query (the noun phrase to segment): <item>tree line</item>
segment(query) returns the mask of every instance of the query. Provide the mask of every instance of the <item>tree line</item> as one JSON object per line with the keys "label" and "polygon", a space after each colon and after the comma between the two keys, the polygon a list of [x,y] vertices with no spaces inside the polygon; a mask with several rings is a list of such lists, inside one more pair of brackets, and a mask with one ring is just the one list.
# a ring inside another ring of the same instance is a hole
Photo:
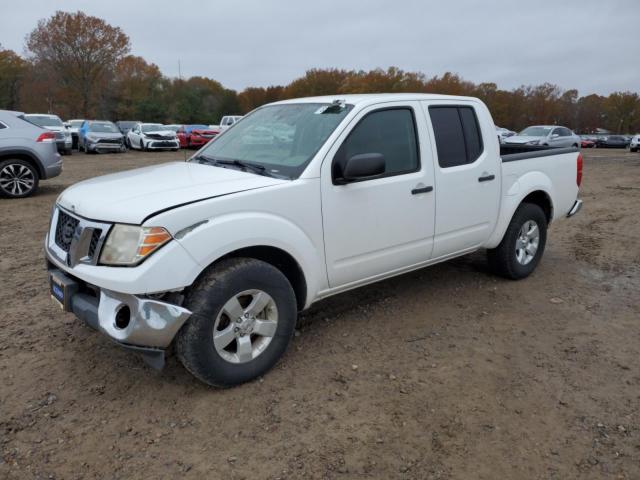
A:
{"label": "tree line", "polygon": [[198,76],[183,79],[164,76],[158,66],[130,53],[130,39],[121,29],[82,12],[73,13],[58,11],[50,18],[42,19],[25,40],[25,57],[0,46],[0,108],[30,112],[52,112],[64,118],[96,118],[118,120],[140,120],[165,123],[218,123],[222,115],[243,114],[268,102],[304,96],[388,92],[415,92],[475,96],[487,103],[497,125],[517,130],[533,124],[557,124],[567,126],[578,132],[591,133],[600,127],[618,133],[640,133],[640,98],[637,92],[614,92],[607,96],[592,94],[581,97],[576,89],[564,90],[551,83],[505,90],[492,83],[475,84],[449,72],[431,77],[419,72],[407,72],[395,67],[374,70],[312,69],[287,85],[263,87],[250,87],[240,92],[226,88],[214,79]]}

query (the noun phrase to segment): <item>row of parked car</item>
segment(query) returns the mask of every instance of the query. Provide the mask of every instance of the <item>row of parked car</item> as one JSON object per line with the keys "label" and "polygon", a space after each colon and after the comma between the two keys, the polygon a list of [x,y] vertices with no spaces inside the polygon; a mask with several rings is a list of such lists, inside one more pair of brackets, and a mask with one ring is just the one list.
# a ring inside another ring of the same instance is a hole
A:
{"label": "row of parked car", "polygon": [[496,132],[500,143],[504,145],[535,145],[552,147],[611,148],[628,148],[633,152],[640,150],[640,135],[631,136],[623,135],[577,135],[573,131],[566,127],[554,125],[540,125],[538,126],[531,126],[518,133],[501,127],[496,127]]}
{"label": "row of parked car", "polygon": [[122,121],[114,122],[102,120],[73,119],[65,123],[57,115],[47,114],[23,114],[24,119],[38,126],[54,132],[57,149],[62,154],[70,155],[74,149],[88,153],[109,152],[123,152],[127,149],[152,150],[172,150],[176,151],[180,148],[199,148],[208,142],[222,131],[235,123],[242,116],[223,116],[220,125],[181,125],[177,124],[167,125],[137,121]]}

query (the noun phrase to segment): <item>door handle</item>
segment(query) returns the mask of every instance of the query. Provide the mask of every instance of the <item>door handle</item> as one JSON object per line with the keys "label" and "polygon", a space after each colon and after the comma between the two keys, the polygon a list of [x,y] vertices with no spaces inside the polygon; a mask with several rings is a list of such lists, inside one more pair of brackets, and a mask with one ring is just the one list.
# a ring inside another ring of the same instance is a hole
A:
{"label": "door handle", "polygon": [[411,190],[411,193],[414,195],[422,193],[427,193],[432,191],[434,187],[430,186],[424,186],[426,187],[415,188]]}
{"label": "door handle", "polygon": [[478,181],[481,182],[491,181],[495,179],[495,175],[485,175],[487,176],[482,176],[478,178]]}

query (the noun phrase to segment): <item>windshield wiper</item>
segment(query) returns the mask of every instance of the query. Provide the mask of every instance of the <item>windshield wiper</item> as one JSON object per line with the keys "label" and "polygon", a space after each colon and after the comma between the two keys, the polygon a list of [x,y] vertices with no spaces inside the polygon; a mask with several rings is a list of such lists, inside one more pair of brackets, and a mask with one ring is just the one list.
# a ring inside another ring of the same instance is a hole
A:
{"label": "windshield wiper", "polygon": [[217,160],[216,163],[224,165],[230,165],[252,170],[255,173],[266,175],[268,175],[264,166],[246,162],[239,160]]}
{"label": "windshield wiper", "polygon": [[267,176],[272,176],[266,169],[264,166],[238,160],[217,159],[203,155],[199,155],[193,158],[200,163],[204,163],[209,164],[213,166],[233,166],[241,168],[245,170],[250,170],[254,173]]}

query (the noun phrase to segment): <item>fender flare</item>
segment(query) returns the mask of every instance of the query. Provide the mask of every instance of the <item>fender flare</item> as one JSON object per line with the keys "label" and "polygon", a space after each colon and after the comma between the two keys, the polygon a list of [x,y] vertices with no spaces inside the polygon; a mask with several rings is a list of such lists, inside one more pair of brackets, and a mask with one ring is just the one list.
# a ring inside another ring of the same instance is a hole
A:
{"label": "fender flare", "polygon": [[539,171],[533,171],[525,174],[517,179],[509,188],[503,197],[498,219],[496,226],[485,247],[490,249],[497,247],[500,243],[516,210],[527,196],[535,192],[542,192],[548,199],[551,208],[550,223],[553,219],[554,205],[553,201],[554,195],[553,183],[547,175]]}
{"label": "fender flare", "polygon": [[177,240],[190,254],[198,266],[198,271],[189,272],[190,283],[193,283],[204,270],[221,258],[239,250],[255,247],[271,247],[284,251],[294,259],[298,265],[306,283],[305,309],[316,298],[317,292],[326,287],[326,270],[324,266],[324,251],[322,245],[316,246],[305,232],[292,222],[282,217],[267,213],[257,212],[238,212],[211,218]]}

